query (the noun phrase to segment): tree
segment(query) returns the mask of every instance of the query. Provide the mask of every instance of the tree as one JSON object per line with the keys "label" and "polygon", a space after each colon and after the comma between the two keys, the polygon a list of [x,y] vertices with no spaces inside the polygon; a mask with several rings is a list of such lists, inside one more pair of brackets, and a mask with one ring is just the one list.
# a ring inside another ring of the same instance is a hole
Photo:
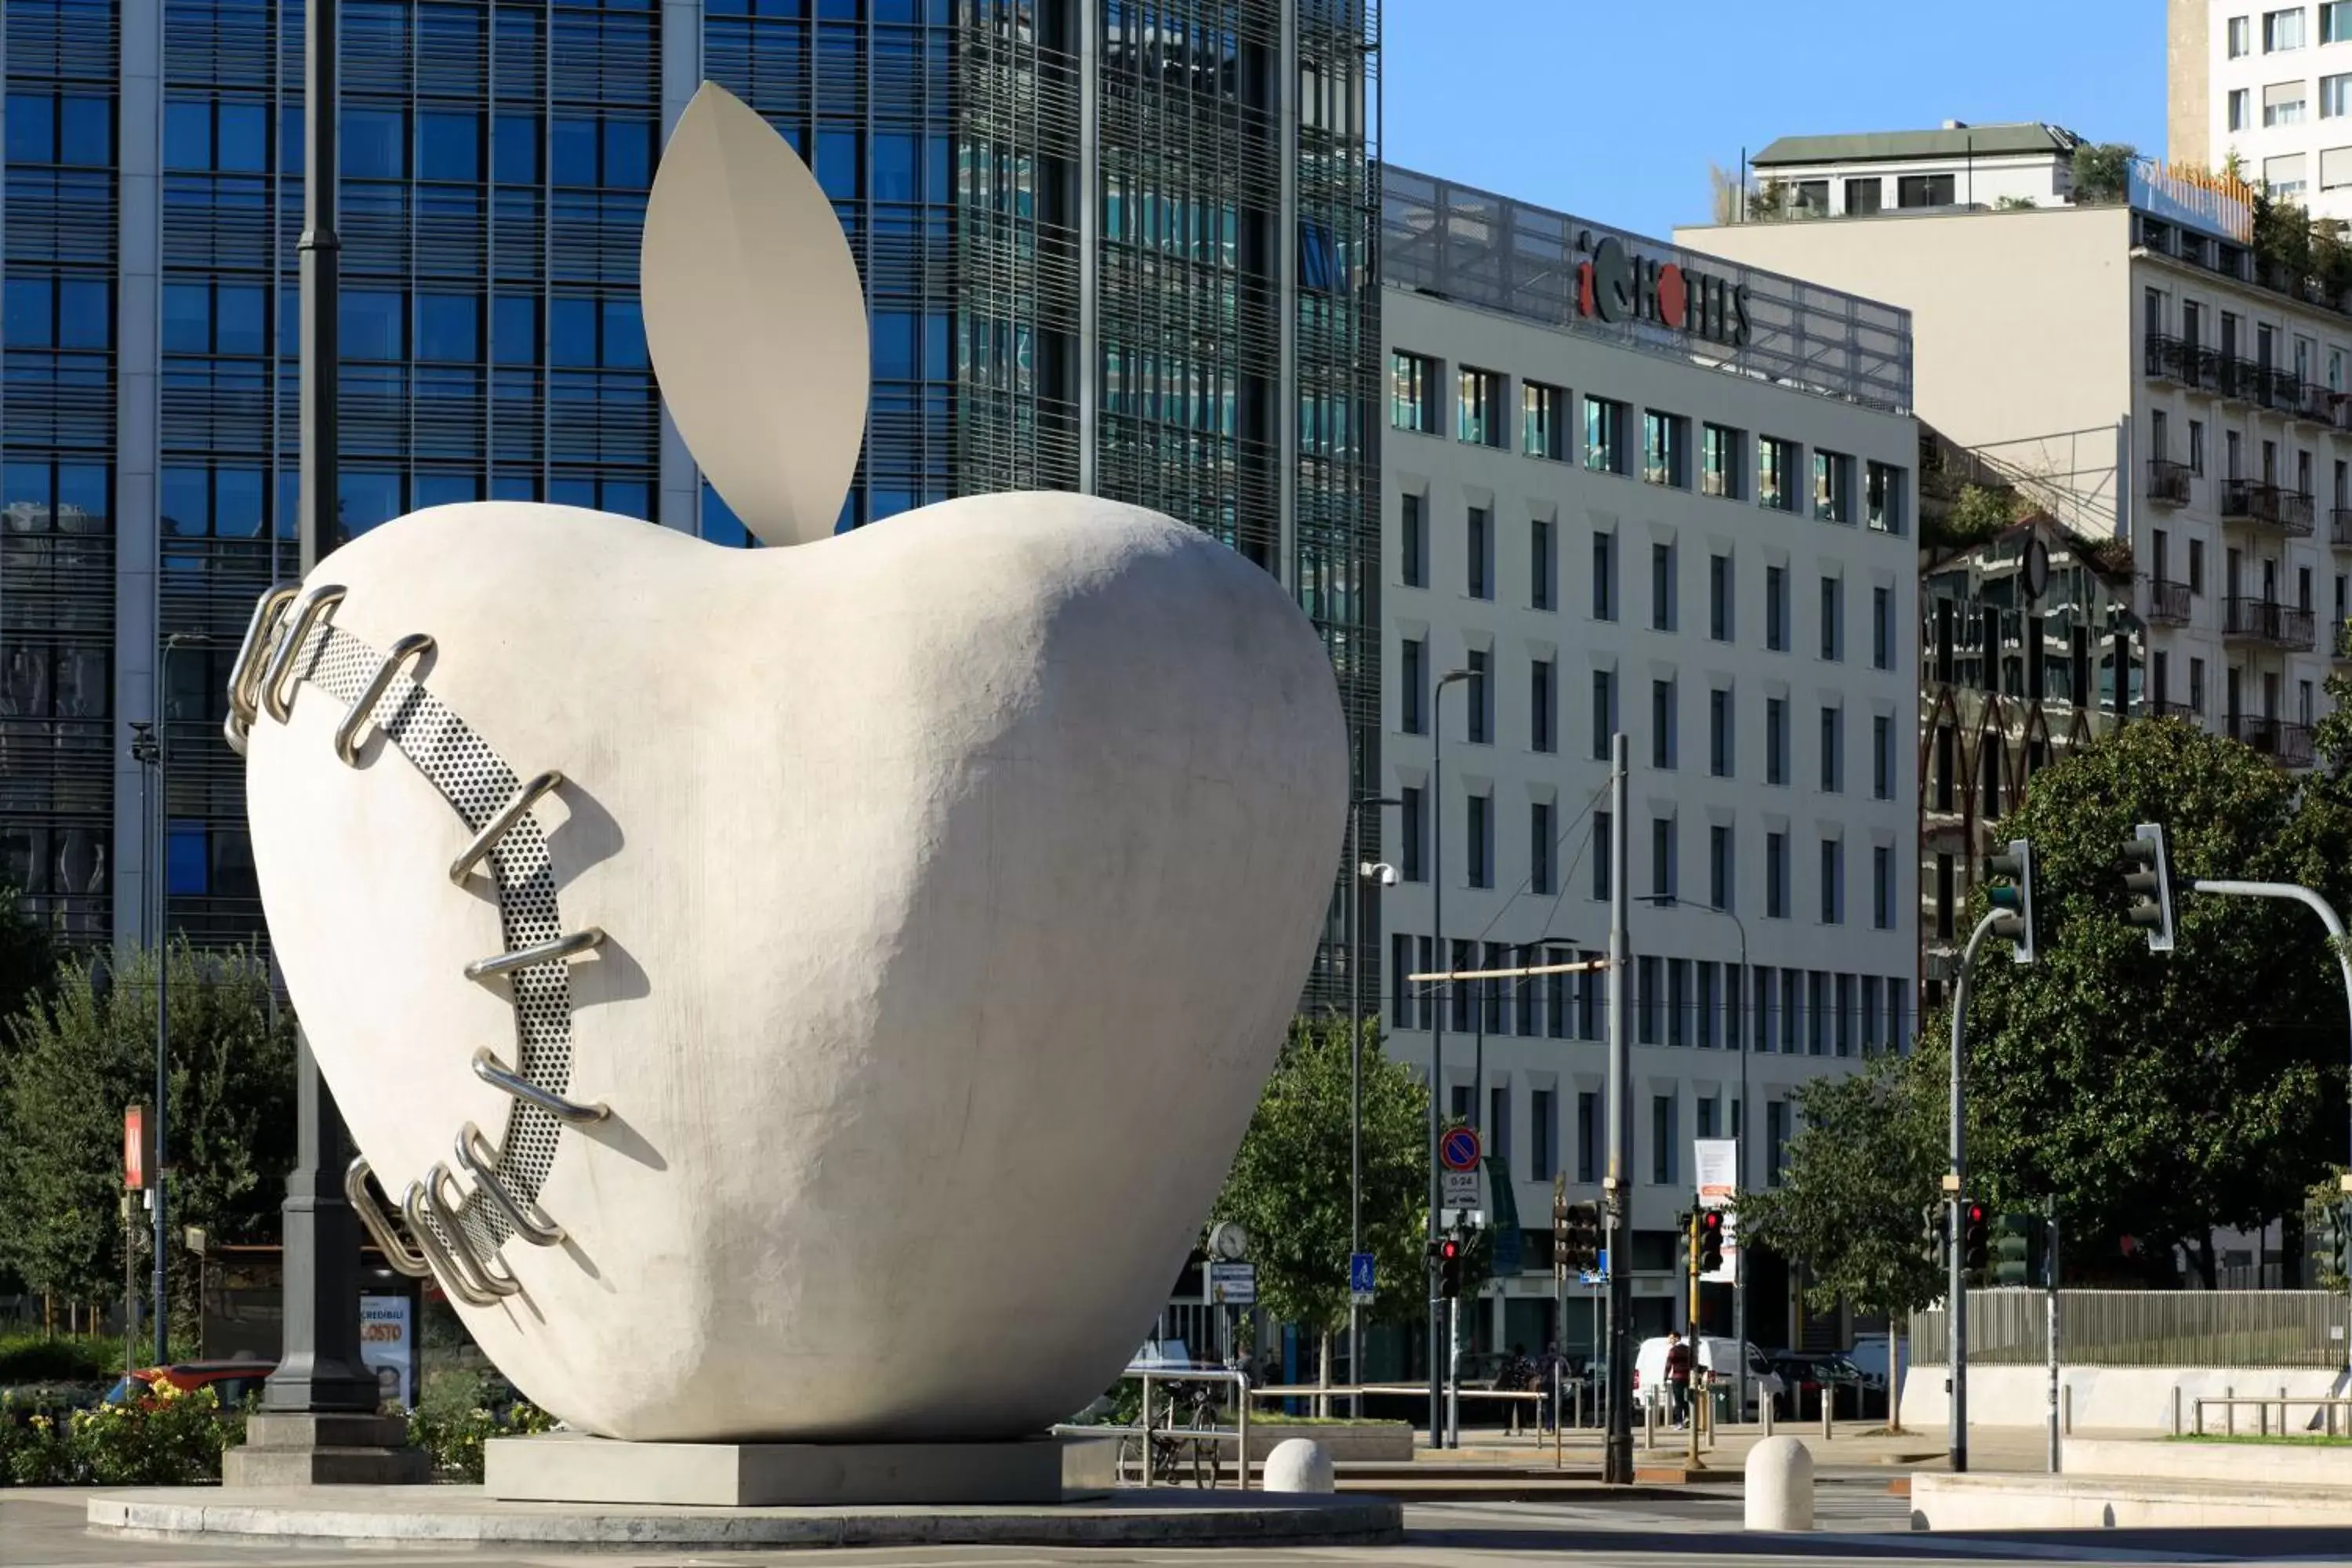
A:
{"label": "tree", "polygon": [[2123,201],[2127,194],[2130,166],[2137,155],[2136,148],[2126,143],[2083,143],[2074,150],[2072,169],[2074,201],[2083,204],[2108,204]]}
{"label": "tree", "polygon": [[[0,1060],[0,1262],[36,1289],[89,1300],[110,1297],[121,1287],[124,1239],[120,1221],[121,1121],[125,1106],[152,1096],[155,961],[152,952],[137,951],[71,960],[58,971],[54,991],[6,1022],[10,1046]],[[266,964],[247,952],[197,952],[182,942],[170,953],[169,1202],[174,1237],[192,1225],[228,1243],[263,1238],[276,1233],[283,1175],[293,1163],[293,1018],[272,1008]],[[175,1320],[194,1326],[194,1268],[181,1256],[171,1290]]]}
{"label": "tree", "polygon": [[[1968,1023],[1971,1195],[2009,1210],[2054,1205],[2070,1235],[2128,1234],[2164,1255],[2179,1245],[2211,1286],[2217,1276],[2210,1233],[2219,1226],[2251,1226],[2301,1205],[2304,1189],[2341,1141],[2345,1000],[2332,953],[2311,914],[2293,903],[2188,894],[2195,878],[2297,881],[2328,889],[2345,879],[2347,813],[2323,802],[2298,811],[2295,780],[2245,747],[2169,719],[2137,723],[2042,770],[1998,837],[2030,839],[2035,858],[2038,961],[2029,967],[2007,963],[1997,939],[1975,969]],[[2143,930],[2126,924],[2118,851],[2138,821],[2165,823],[2174,862],[2178,948],[2168,955],[2149,952]]]}
{"label": "tree", "polygon": [[[21,895],[14,889],[0,889],[0,1019],[13,1016],[47,984],[57,964],[54,945],[47,931],[25,912]],[[0,1294],[23,1290],[25,1282],[10,1267],[5,1246],[0,1247]],[[0,1026],[0,1071],[4,1071],[8,1052],[4,1026]],[[0,1121],[0,1137],[5,1137],[5,1121]]]}
{"label": "tree", "polygon": [[[1896,1342],[1889,1371],[1900,1366],[1900,1339],[1906,1316],[1942,1297],[1946,1282],[1943,1267],[1924,1250],[1923,1209],[1939,1199],[1948,1114],[1937,1079],[1918,1066],[1927,1057],[1906,1058],[1889,1054],[1876,1058],[1860,1074],[1815,1079],[1796,1093],[1801,1130],[1790,1142],[1781,1185],[1742,1194],[1736,1209],[1742,1244],[1765,1244],[1804,1268],[1806,1299],[1818,1309],[1832,1311],[1842,1300],[1866,1312],[1885,1314]],[[1899,1390],[1889,1397],[1889,1426],[1898,1426],[1894,1408]]]}
{"label": "tree", "polygon": [[[1320,1334],[1325,1368],[1329,1367],[1329,1334],[1346,1323],[1349,1309],[1350,1098],[1349,1027],[1345,1020],[1295,1020],[1211,1218],[1239,1222],[1249,1234],[1259,1301],[1274,1316]],[[1362,1206],[1364,1248],[1375,1255],[1379,1289],[1372,1312],[1402,1317],[1422,1308],[1428,1163],[1428,1100],[1423,1085],[1383,1051],[1376,1025],[1366,1023],[1362,1049]]]}

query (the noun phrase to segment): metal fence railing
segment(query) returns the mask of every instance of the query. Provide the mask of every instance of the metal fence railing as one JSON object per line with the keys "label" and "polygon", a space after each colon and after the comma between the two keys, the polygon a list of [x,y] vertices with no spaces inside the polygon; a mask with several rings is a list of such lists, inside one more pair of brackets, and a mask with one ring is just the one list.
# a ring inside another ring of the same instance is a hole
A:
{"label": "metal fence railing", "polygon": [[[2347,1301],[2341,1295],[2306,1290],[2217,1291],[2062,1290],[2062,1360],[2075,1366],[2194,1366],[2225,1368],[2336,1367],[2347,1362]],[[1969,1295],[1969,1358],[1971,1364],[2041,1364],[2046,1357],[2046,1303],[2040,1289],[2009,1288],[1971,1290]],[[1912,1358],[1916,1364],[1935,1364],[1948,1359],[1945,1312],[1940,1307],[1912,1315]]]}

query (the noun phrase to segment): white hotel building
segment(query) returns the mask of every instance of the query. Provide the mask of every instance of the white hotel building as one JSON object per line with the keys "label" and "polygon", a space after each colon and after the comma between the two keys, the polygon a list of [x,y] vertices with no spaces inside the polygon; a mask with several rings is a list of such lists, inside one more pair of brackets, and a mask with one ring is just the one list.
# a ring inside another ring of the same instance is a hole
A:
{"label": "white hotel building", "polygon": [[2305,205],[2316,217],[2352,218],[2352,0],[2308,0],[2297,5],[2262,0],[2168,0],[2168,155],[2173,162],[2218,168],[2234,153],[2242,161],[2243,179]]}
{"label": "white hotel building", "polygon": [[[1601,955],[1608,935],[1609,741],[1620,726],[1631,738],[1629,867],[1633,904],[1629,1167],[1637,1330],[1653,1332],[1683,1316],[1674,1293],[1675,1216],[1693,1201],[1693,1140],[1752,1130],[1749,1180],[1776,1175],[1798,1086],[1910,1037],[1916,969],[1917,621],[1908,313],[1393,168],[1384,182],[1382,338],[1391,371],[1383,450],[1383,734],[1384,853],[1402,875],[1382,900],[1383,1010],[1392,1055],[1425,1072],[1434,1023],[1444,1020],[1444,1101],[1507,1162],[1527,1246],[1524,1272],[1490,1294],[1473,1342],[1538,1348],[1554,1329],[1548,1237],[1553,1176],[1564,1173],[1571,1201],[1598,1198],[1606,1167],[1604,975],[1416,989],[1408,973]],[[1782,1275],[1768,1263],[1752,1277],[1750,1338],[1769,1345],[1801,1338]],[[1563,1343],[1590,1343],[1590,1293],[1572,1287]],[[1442,834],[1444,931],[1435,930],[1431,893]],[[1729,1331],[1728,1291],[1708,1293],[1709,1327]]]}

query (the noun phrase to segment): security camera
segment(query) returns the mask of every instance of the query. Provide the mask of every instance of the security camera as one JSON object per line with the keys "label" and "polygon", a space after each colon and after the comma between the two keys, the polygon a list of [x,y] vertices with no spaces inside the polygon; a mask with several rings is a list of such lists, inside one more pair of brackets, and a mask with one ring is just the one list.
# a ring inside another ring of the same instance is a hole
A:
{"label": "security camera", "polygon": [[1376,863],[1367,862],[1360,864],[1360,877],[1381,887],[1395,886],[1401,880],[1396,868],[1387,863]]}

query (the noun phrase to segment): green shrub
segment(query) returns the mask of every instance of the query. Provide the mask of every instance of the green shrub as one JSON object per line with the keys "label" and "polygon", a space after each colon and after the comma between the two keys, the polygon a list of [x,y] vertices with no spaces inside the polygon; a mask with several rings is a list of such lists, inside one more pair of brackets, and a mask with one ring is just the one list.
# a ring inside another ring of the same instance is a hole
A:
{"label": "green shrub", "polygon": [[0,1403],[0,1480],[19,1485],[189,1485],[220,1479],[222,1452],[243,1439],[244,1414],[223,1412],[211,1388],[186,1394],[164,1387],[135,1403],[77,1410],[13,1394]]}
{"label": "green shrub", "polygon": [[497,1389],[485,1377],[455,1374],[434,1379],[409,1416],[408,1442],[428,1455],[436,1473],[455,1475],[478,1484],[484,1477],[484,1443],[490,1437],[529,1435],[550,1430],[555,1423],[550,1415],[527,1402],[517,1400],[500,1406],[496,1403]]}
{"label": "green shrub", "polygon": [[0,1385],[47,1383],[84,1383],[100,1381],[120,1363],[121,1345],[114,1342],[110,1353],[105,1342],[68,1337],[48,1338],[31,1335],[0,1339]]}

